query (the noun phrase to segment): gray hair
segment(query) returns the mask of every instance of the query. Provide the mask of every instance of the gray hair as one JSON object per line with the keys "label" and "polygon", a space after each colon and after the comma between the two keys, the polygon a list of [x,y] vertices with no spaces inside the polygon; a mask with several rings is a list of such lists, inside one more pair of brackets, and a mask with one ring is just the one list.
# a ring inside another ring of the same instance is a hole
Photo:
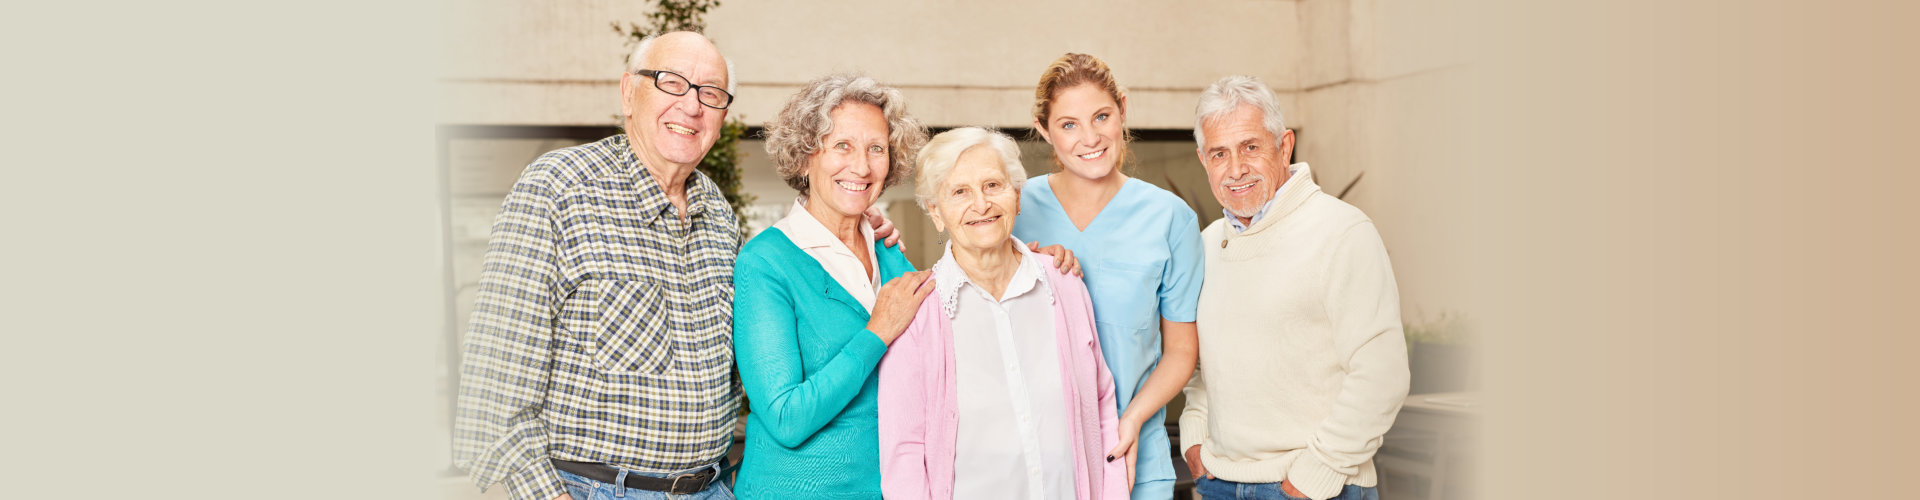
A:
{"label": "gray hair", "polygon": [[765,147],[778,173],[789,186],[805,193],[809,186],[806,168],[811,155],[819,151],[824,139],[834,128],[830,112],[844,103],[853,102],[871,104],[881,109],[887,121],[889,168],[881,188],[892,186],[913,171],[915,156],[927,140],[926,127],[907,114],[905,101],[897,89],[880,84],[868,77],[842,73],[816,79],[791,97],[783,109],[764,129]]}
{"label": "gray hair", "polygon": [[1020,160],[1020,151],[1014,140],[1006,134],[977,127],[962,127],[943,132],[933,137],[920,152],[918,160],[921,169],[915,180],[916,201],[923,209],[931,214],[939,195],[940,188],[961,156],[967,151],[978,146],[990,147],[997,153],[1011,185],[1017,192],[1022,189],[1026,180],[1026,171]]}
{"label": "gray hair", "polygon": [[[642,39],[628,58],[627,73],[635,73],[643,68],[654,42],[663,35],[677,32],[650,35]],[[727,73],[726,90],[728,94],[735,94],[738,79],[733,62],[723,54],[721,55]]]}
{"label": "gray hair", "polygon": [[1278,141],[1285,129],[1283,115],[1278,102],[1272,90],[1257,78],[1243,75],[1234,75],[1220,79],[1209,86],[1202,92],[1196,111],[1196,119],[1193,131],[1198,148],[1206,148],[1202,125],[1233,112],[1242,104],[1255,106],[1263,115],[1264,126]]}

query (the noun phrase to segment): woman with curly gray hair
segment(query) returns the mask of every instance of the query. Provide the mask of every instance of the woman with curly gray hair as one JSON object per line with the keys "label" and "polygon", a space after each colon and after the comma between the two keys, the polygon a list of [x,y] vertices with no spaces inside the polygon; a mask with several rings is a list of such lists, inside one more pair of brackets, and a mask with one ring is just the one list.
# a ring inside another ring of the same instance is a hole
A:
{"label": "woman with curly gray hair", "polygon": [[880,498],[875,370],[888,345],[905,329],[932,288],[927,272],[915,272],[898,247],[876,242],[864,216],[885,189],[910,175],[917,152],[927,139],[925,127],[908,115],[899,92],[863,76],[840,74],[815,80],[793,96],[766,130],[767,149],[783,179],[800,193],[786,216],[743,246],[736,262],[733,339],[737,364],[750,406],[743,462],[734,491],[739,498],[808,498],[813,497]]}

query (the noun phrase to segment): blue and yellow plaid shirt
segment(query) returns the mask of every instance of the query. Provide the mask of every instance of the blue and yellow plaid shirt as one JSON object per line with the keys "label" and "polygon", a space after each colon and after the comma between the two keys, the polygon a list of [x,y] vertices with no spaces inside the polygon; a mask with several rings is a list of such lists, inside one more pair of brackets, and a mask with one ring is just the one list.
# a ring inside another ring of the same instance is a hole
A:
{"label": "blue and yellow plaid shirt", "polygon": [[632,153],[623,134],[592,143],[545,153],[526,168],[514,185],[492,227],[464,353],[454,444],[456,465],[469,471],[481,489],[503,480],[515,500],[548,500],[566,491],[548,458],[605,463],[651,473],[694,468],[721,458],[731,443],[739,394],[731,382],[732,269],[740,240],[735,215],[712,180],[697,173],[687,182],[688,214],[682,219],[664,191]]}

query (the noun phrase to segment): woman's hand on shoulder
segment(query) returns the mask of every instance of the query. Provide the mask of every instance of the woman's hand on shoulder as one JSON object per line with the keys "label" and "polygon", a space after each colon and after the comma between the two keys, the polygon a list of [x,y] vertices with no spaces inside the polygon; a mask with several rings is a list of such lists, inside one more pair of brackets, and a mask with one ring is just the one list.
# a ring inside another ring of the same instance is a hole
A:
{"label": "woman's hand on shoulder", "polygon": [[870,207],[864,214],[866,221],[874,228],[873,233],[877,241],[884,241],[886,247],[896,247],[901,250],[905,250],[904,246],[900,244],[900,234],[892,223],[878,207]]}
{"label": "woman's hand on shoulder", "polygon": [[934,289],[931,270],[905,273],[885,283],[878,291],[870,320],[866,328],[877,335],[885,343],[889,345],[904,332],[913,320],[918,309],[924,300]]}
{"label": "woman's hand on shoulder", "polygon": [[1082,276],[1077,258],[1072,251],[1060,245],[1053,245],[1045,247],[1040,247],[1038,242],[1029,242],[1028,247],[1030,251],[1050,256],[1054,258],[1056,268],[1063,273],[1071,274],[1077,277]]}

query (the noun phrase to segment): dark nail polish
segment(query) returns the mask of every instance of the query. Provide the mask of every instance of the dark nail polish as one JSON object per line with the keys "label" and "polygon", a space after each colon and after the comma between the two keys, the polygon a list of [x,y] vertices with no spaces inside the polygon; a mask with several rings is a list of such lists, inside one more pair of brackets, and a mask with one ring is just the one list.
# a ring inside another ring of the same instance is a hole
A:
{"label": "dark nail polish", "polygon": [[1106,461],[1108,462],[1112,462],[1115,458],[1114,456],[1110,455],[1106,457]]}

